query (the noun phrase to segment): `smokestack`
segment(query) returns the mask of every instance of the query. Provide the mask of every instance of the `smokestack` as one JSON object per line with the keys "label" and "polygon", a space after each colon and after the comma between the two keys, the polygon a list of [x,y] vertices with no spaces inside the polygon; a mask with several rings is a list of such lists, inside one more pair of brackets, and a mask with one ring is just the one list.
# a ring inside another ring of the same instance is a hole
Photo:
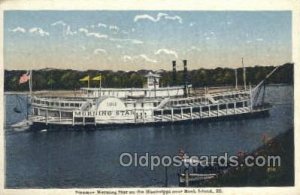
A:
{"label": "smokestack", "polygon": [[173,85],[176,85],[176,79],[177,81],[176,76],[176,61],[172,61],[173,69]]}
{"label": "smokestack", "polygon": [[188,94],[188,82],[187,67],[187,60],[183,60],[184,70],[184,76],[183,74],[184,78],[184,94],[186,98]]}

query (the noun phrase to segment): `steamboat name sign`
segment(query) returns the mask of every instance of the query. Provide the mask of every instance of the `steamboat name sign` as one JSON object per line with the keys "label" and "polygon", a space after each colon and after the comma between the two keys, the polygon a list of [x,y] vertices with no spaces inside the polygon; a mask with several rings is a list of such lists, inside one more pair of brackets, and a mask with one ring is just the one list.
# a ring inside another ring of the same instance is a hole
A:
{"label": "steamboat name sign", "polygon": [[94,116],[127,116],[134,115],[134,112],[131,110],[109,110],[105,111],[106,110],[102,111],[75,111],[73,112],[75,117],[81,117],[85,116],[83,117]]}

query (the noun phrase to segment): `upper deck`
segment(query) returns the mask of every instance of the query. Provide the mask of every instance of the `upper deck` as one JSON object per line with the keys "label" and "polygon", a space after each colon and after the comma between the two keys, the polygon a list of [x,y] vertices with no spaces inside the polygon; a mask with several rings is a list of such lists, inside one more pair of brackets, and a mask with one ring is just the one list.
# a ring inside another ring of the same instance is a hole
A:
{"label": "upper deck", "polygon": [[[173,87],[152,88],[81,88],[82,91],[85,96],[91,98],[96,98],[104,96],[112,96],[120,98],[153,98],[174,97],[180,97],[184,95],[184,86],[175,86]],[[193,85],[189,85],[188,88],[191,89]]]}
{"label": "upper deck", "polygon": [[[81,92],[77,94],[74,92],[70,92],[68,97],[65,92],[63,96],[59,96],[58,93],[52,93],[51,95],[48,93],[38,95],[34,95],[31,100],[33,107],[39,107],[57,110],[57,109],[64,110],[86,110],[93,105],[102,100],[109,97],[114,97],[122,100],[127,108],[140,108],[142,109],[147,108],[154,109],[152,108],[175,107],[182,107],[194,105],[221,104],[229,102],[233,102],[245,100],[250,98],[250,91],[246,90],[225,89],[221,90],[214,89],[210,91],[206,89],[207,90],[201,90],[199,89],[190,94],[186,97],[182,95],[178,96],[158,96],[154,97],[150,96],[142,96],[138,93],[144,93],[144,91],[140,89],[136,89],[136,91],[130,91],[130,89],[113,89],[97,90],[89,88],[88,87],[87,92]],[[94,94],[88,94],[91,92],[97,92]],[[102,93],[101,95],[96,93]]]}

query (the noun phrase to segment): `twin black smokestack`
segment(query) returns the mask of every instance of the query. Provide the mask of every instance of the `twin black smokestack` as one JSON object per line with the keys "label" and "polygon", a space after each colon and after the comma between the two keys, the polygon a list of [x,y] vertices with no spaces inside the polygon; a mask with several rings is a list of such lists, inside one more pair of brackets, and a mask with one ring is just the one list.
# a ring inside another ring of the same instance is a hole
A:
{"label": "twin black smokestack", "polygon": [[[184,88],[184,96],[187,97],[188,95],[188,80],[187,65],[187,60],[183,60],[184,70],[183,74]],[[176,70],[176,61],[172,61],[173,69],[173,84],[174,86],[177,82],[176,73],[177,75]]]}

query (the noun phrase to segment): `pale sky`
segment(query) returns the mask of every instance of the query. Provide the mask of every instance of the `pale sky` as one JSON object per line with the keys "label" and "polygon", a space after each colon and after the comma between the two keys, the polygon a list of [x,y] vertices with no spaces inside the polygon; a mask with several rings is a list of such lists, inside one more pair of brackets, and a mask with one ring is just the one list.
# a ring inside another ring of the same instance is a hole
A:
{"label": "pale sky", "polygon": [[182,59],[188,59],[188,69],[227,67],[241,67],[241,60],[243,56],[246,66],[263,65],[279,65],[292,61],[291,12],[287,11],[243,11],[239,12],[235,11],[4,11],[4,63],[5,69],[29,69],[52,68],[88,70],[86,69],[107,70],[130,70],[149,69],[156,70],[160,69],[171,70],[171,60],[177,60],[178,69],[182,69]]}

